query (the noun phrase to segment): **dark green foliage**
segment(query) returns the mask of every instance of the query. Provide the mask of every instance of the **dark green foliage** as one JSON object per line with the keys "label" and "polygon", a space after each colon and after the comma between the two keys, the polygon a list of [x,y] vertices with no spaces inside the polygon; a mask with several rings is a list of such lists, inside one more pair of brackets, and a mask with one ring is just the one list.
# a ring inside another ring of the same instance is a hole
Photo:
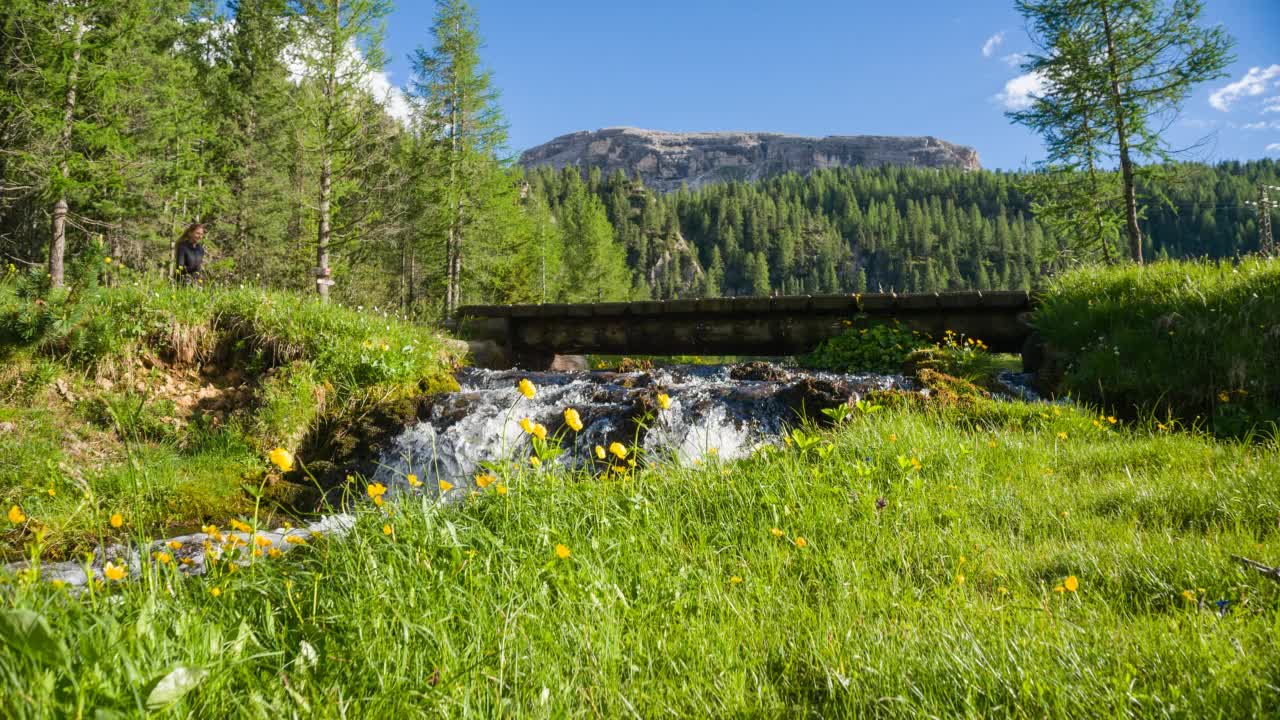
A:
{"label": "dark green foliage", "polygon": [[859,322],[850,323],[850,328],[840,335],[825,341],[813,352],[801,359],[802,364],[812,368],[851,373],[863,372],[894,373],[901,372],[905,362],[912,353],[930,345],[927,338],[896,323]]}
{"label": "dark green foliage", "polygon": [[1035,323],[1054,351],[1065,353],[1068,363],[1061,389],[1129,416],[1152,412],[1163,418],[1170,414],[1183,421],[1208,423],[1218,433],[1236,435],[1280,421],[1280,263],[1273,259],[1250,259],[1238,264],[1178,262],[1068,273],[1056,282],[1036,314]]}

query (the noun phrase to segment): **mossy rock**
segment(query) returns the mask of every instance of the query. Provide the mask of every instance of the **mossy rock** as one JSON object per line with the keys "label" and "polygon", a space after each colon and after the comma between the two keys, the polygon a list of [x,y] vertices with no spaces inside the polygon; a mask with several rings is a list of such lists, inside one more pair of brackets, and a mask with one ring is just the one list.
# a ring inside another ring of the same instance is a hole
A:
{"label": "mossy rock", "polygon": [[935,370],[923,369],[916,374],[917,379],[930,393],[929,397],[931,405],[946,407],[969,407],[991,398],[991,394],[973,383]]}

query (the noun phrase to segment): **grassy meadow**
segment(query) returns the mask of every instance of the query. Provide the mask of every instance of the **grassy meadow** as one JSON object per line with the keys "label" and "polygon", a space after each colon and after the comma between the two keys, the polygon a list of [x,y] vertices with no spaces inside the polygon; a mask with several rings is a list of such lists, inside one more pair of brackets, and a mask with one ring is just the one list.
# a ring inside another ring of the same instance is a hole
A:
{"label": "grassy meadow", "polygon": [[[658,459],[606,476],[506,464],[477,494],[453,488],[456,502],[441,506],[435,488],[355,507],[355,527],[344,537],[313,537],[283,557],[246,557],[247,565],[219,562],[203,577],[188,577],[160,557],[143,561],[140,578],[98,581],[79,592],[40,580],[40,567],[0,575],[0,717],[704,717],[1266,717],[1280,708],[1280,583],[1240,564],[1235,555],[1280,566],[1280,448],[1265,431],[1234,440],[1152,411],[1122,418],[1078,405],[1016,402],[940,393],[928,404],[888,393],[823,429],[810,428],[747,459],[681,467]],[[6,380],[0,406],[0,498],[21,516],[0,520],[0,535],[11,558],[82,558],[102,541],[143,541],[207,523],[267,528],[306,518],[279,514],[265,489],[281,483],[267,452],[383,400],[438,388],[453,357],[445,340],[406,323],[293,298],[242,291],[208,294],[118,288],[94,291],[95,313],[70,298],[56,323],[17,287],[0,285]],[[249,388],[216,426],[168,406],[194,387],[239,388],[226,374],[247,367]],[[958,372],[987,366],[967,344],[954,348]],[[217,367],[215,375],[194,381],[192,363]]]}

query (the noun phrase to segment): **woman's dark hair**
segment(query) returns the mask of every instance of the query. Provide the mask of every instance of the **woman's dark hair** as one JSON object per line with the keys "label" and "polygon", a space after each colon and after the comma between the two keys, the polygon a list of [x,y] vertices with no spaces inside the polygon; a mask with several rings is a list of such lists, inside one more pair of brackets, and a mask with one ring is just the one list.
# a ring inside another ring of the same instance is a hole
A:
{"label": "woman's dark hair", "polygon": [[186,228],[179,240],[180,244],[186,242],[188,243],[192,241],[192,235],[196,229],[205,229],[205,224],[196,222],[198,223],[193,223]]}

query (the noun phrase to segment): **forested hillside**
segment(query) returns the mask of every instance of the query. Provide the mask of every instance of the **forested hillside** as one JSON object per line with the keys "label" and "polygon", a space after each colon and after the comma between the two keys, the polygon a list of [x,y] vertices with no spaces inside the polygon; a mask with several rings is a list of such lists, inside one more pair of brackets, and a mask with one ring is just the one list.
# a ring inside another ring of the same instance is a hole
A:
{"label": "forested hillside", "polygon": [[[819,171],[804,177],[792,174],[756,183],[732,183],[661,196],[618,172],[604,179],[599,172],[533,170],[528,180],[558,215],[582,185],[602,200],[618,241],[625,247],[637,297],[657,297],[873,291],[934,291],[968,289],[1030,289],[1056,271],[1084,260],[1079,250],[1037,223],[1020,173],[883,167]],[[1166,196],[1167,203],[1154,202],[1144,226],[1148,257],[1228,257],[1258,251],[1258,215],[1245,201],[1255,198],[1258,182],[1275,183],[1280,174],[1280,162],[1263,160],[1212,166],[1189,164],[1172,167],[1162,185],[1142,188],[1144,197]],[[1123,249],[1114,241],[1107,251],[1112,259],[1123,257]]]}

